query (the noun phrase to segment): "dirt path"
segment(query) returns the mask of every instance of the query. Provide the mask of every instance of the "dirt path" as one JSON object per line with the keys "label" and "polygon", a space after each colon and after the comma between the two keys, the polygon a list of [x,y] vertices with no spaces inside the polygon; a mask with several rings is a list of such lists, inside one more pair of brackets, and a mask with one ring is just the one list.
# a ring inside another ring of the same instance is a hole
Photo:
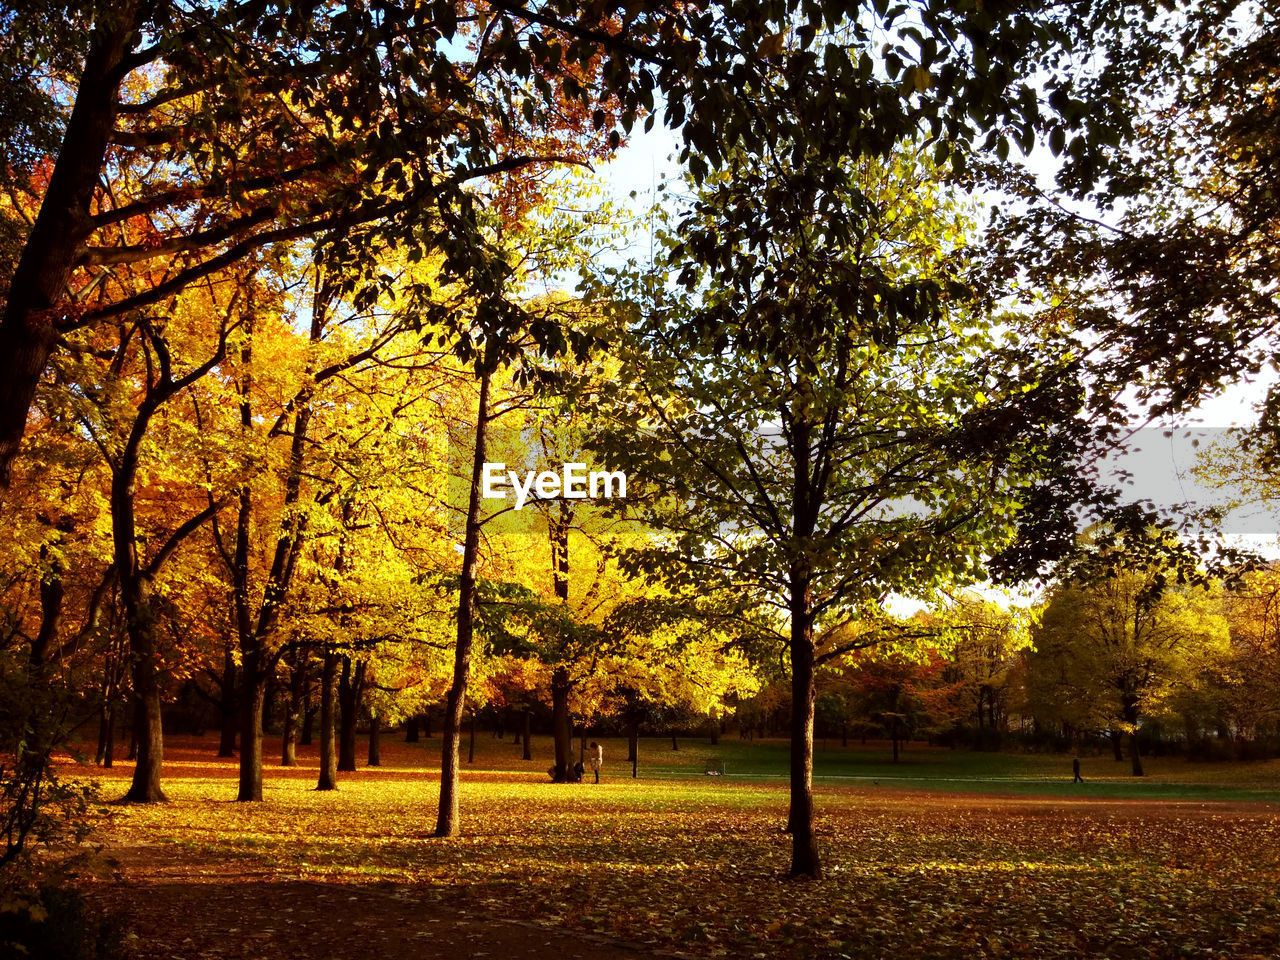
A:
{"label": "dirt path", "polygon": [[257,867],[201,860],[199,854],[173,847],[139,846],[108,851],[116,865],[113,878],[87,882],[83,888],[90,901],[106,911],[122,914],[129,947],[139,960],[374,960],[472,960],[652,960],[679,956],[591,934],[575,934],[526,922],[481,915],[451,903],[427,888],[386,884],[362,886],[283,878]]}

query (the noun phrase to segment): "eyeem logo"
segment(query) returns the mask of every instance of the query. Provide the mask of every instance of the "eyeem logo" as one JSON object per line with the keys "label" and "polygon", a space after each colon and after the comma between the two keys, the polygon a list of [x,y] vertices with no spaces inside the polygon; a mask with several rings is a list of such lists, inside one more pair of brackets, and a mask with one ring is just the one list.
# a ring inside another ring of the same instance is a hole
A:
{"label": "eyeem logo", "polygon": [[522,481],[517,471],[507,471],[505,462],[484,462],[482,474],[482,495],[484,499],[506,499],[505,487],[509,485],[515,493],[515,510],[521,510],[530,497],[531,492],[539,499],[574,499],[626,497],[626,475],[620,471],[593,471],[588,474],[586,463],[565,463],[560,473],[545,471],[538,473],[527,471]]}

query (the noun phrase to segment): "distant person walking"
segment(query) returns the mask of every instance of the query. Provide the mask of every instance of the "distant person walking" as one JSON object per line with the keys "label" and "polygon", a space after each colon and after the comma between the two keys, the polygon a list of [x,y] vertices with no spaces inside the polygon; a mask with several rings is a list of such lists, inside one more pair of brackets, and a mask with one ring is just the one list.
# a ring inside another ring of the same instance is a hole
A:
{"label": "distant person walking", "polygon": [[593,770],[596,784],[600,783],[600,772],[603,761],[603,746],[597,742],[593,741],[589,744],[590,756],[589,761]]}
{"label": "distant person walking", "polygon": [[1081,775],[1081,766],[1079,756],[1073,758],[1072,764],[1073,770],[1073,783],[1082,783],[1084,781]]}

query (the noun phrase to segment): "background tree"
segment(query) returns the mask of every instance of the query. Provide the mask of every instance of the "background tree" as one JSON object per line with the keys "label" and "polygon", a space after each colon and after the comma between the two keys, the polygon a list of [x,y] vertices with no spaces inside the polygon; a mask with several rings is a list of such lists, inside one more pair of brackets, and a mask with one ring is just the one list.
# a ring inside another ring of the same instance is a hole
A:
{"label": "background tree", "polygon": [[1127,735],[1133,776],[1143,776],[1139,739],[1141,723],[1158,714],[1178,682],[1190,680],[1203,657],[1225,654],[1228,641],[1227,624],[1217,610],[1217,598],[1198,587],[1171,588],[1160,593],[1158,570],[1128,570],[1097,582],[1066,584],[1055,590],[1035,634],[1036,653],[1032,659],[1032,671],[1051,670],[1065,690],[1058,696],[1075,705],[1073,717],[1081,724],[1100,713],[1117,729]]}

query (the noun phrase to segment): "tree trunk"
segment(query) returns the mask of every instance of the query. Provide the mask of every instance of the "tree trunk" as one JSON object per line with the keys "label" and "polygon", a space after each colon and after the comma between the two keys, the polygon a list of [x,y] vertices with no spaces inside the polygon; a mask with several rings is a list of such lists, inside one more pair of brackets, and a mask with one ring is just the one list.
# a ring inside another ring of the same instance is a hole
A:
{"label": "tree trunk", "polygon": [[380,766],[380,720],[376,711],[371,713],[367,766],[376,767]]}
{"label": "tree trunk", "polygon": [[790,656],[792,672],[792,711],[790,757],[790,812],[788,825],[792,838],[792,858],[790,876],[821,877],[821,866],[813,830],[813,808],[812,785],[815,703],[811,573],[797,561],[790,574],[791,602]]}
{"label": "tree trunk", "polygon": [[336,680],[340,656],[336,651],[325,650],[322,673],[320,713],[321,739],[320,773],[316,790],[333,790],[337,788],[337,759],[335,745]]}
{"label": "tree trunk", "polygon": [[349,656],[344,656],[339,686],[340,726],[338,772],[352,772],[357,769],[356,760],[357,723],[366,665],[363,660],[353,663]]}
{"label": "tree trunk", "polygon": [[1140,708],[1136,697],[1127,696],[1123,706],[1123,713],[1124,719],[1129,729],[1129,745],[1132,775],[1136,777],[1144,777],[1144,772],[1140,753],[1138,724],[1140,713]]}
{"label": "tree trunk", "polygon": [[556,782],[570,782],[572,778],[572,766],[571,723],[568,707],[568,699],[571,687],[566,667],[560,666],[554,671],[551,686],[552,690],[553,712],[552,720],[554,747],[554,763],[551,778]]}
{"label": "tree trunk", "polygon": [[[149,579],[134,571],[122,577],[121,592],[125,599],[127,625],[133,661],[133,691],[136,745],[136,764],[130,788],[124,797],[125,801],[146,803],[167,801],[161,785],[163,757],[163,737],[159,661],[156,639],[156,627],[151,602]],[[133,536],[132,506],[130,502],[128,526],[130,542]]]}
{"label": "tree trunk", "polygon": [[224,662],[220,689],[221,697],[219,702],[220,724],[220,736],[218,757],[230,758],[235,756],[238,714],[236,702],[236,668],[232,641],[228,638],[224,648]]}
{"label": "tree trunk", "polygon": [[1109,737],[1113,750],[1113,757],[1115,762],[1123,762],[1123,756],[1121,742],[1121,734],[1117,731],[1109,731]]}
{"label": "tree trunk", "polygon": [[[255,663],[246,663],[240,698],[240,741],[239,788],[237,800],[241,802],[259,802],[263,800],[262,745],[262,723],[265,694],[265,684],[261,678],[261,668]],[[255,677],[254,682],[249,682],[249,677]]]}
{"label": "tree trunk", "polygon": [[632,767],[632,774],[634,780],[638,775],[638,753],[639,719],[632,719],[630,724],[628,741],[629,757]]}
{"label": "tree trunk", "polygon": [[408,719],[406,725],[405,742],[412,743],[416,743],[420,741],[419,720],[417,714]]}
{"label": "tree trunk", "polygon": [[111,737],[111,729],[113,722],[110,701],[104,700],[99,711],[99,732],[95,760],[96,765],[104,767],[112,766],[109,761],[110,753],[108,747]]}
{"label": "tree trunk", "polygon": [[131,695],[129,708],[126,714],[125,721],[130,732],[129,743],[125,758],[127,762],[136,762],[138,755],[138,721],[140,714]]}
{"label": "tree trunk", "polygon": [[304,709],[302,729],[299,741],[299,745],[304,746],[311,746],[313,743],[313,731],[314,723],[319,707],[307,703]]}
{"label": "tree trunk", "polygon": [[[8,486],[13,461],[18,452],[36,389],[61,332],[56,307],[66,301],[68,283],[82,248],[92,231],[91,202],[100,178],[115,117],[119,86],[126,73],[120,67],[139,39],[141,0],[123,0],[97,9],[76,96],[44,197],[9,283],[4,313],[0,321],[0,486]],[[161,799],[153,742],[145,750],[147,769],[129,793],[136,799]],[[146,692],[141,701],[158,705],[158,697]],[[158,719],[158,712],[146,715],[148,730]],[[144,785],[154,778],[154,789]]]}
{"label": "tree trunk", "polygon": [[458,792],[460,728],[471,664],[475,609],[476,573],[480,530],[481,480],[486,454],[487,429],[489,416],[488,406],[491,372],[487,360],[480,379],[473,461],[463,547],[463,557],[459,580],[459,596],[453,677],[447,696],[442,749],[440,793],[435,837],[456,836],[460,828]]}
{"label": "tree trunk", "polygon": [[296,750],[301,716],[306,709],[307,691],[309,680],[307,676],[309,661],[305,652],[299,649],[294,651],[291,666],[290,685],[283,732],[281,766],[293,766],[297,763]]}
{"label": "tree trunk", "polygon": [[522,712],[522,744],[523,750],[522,755],[522,759],[527,761],[532,760],[531,745],[531,721],[532,711],[526,708]]}

